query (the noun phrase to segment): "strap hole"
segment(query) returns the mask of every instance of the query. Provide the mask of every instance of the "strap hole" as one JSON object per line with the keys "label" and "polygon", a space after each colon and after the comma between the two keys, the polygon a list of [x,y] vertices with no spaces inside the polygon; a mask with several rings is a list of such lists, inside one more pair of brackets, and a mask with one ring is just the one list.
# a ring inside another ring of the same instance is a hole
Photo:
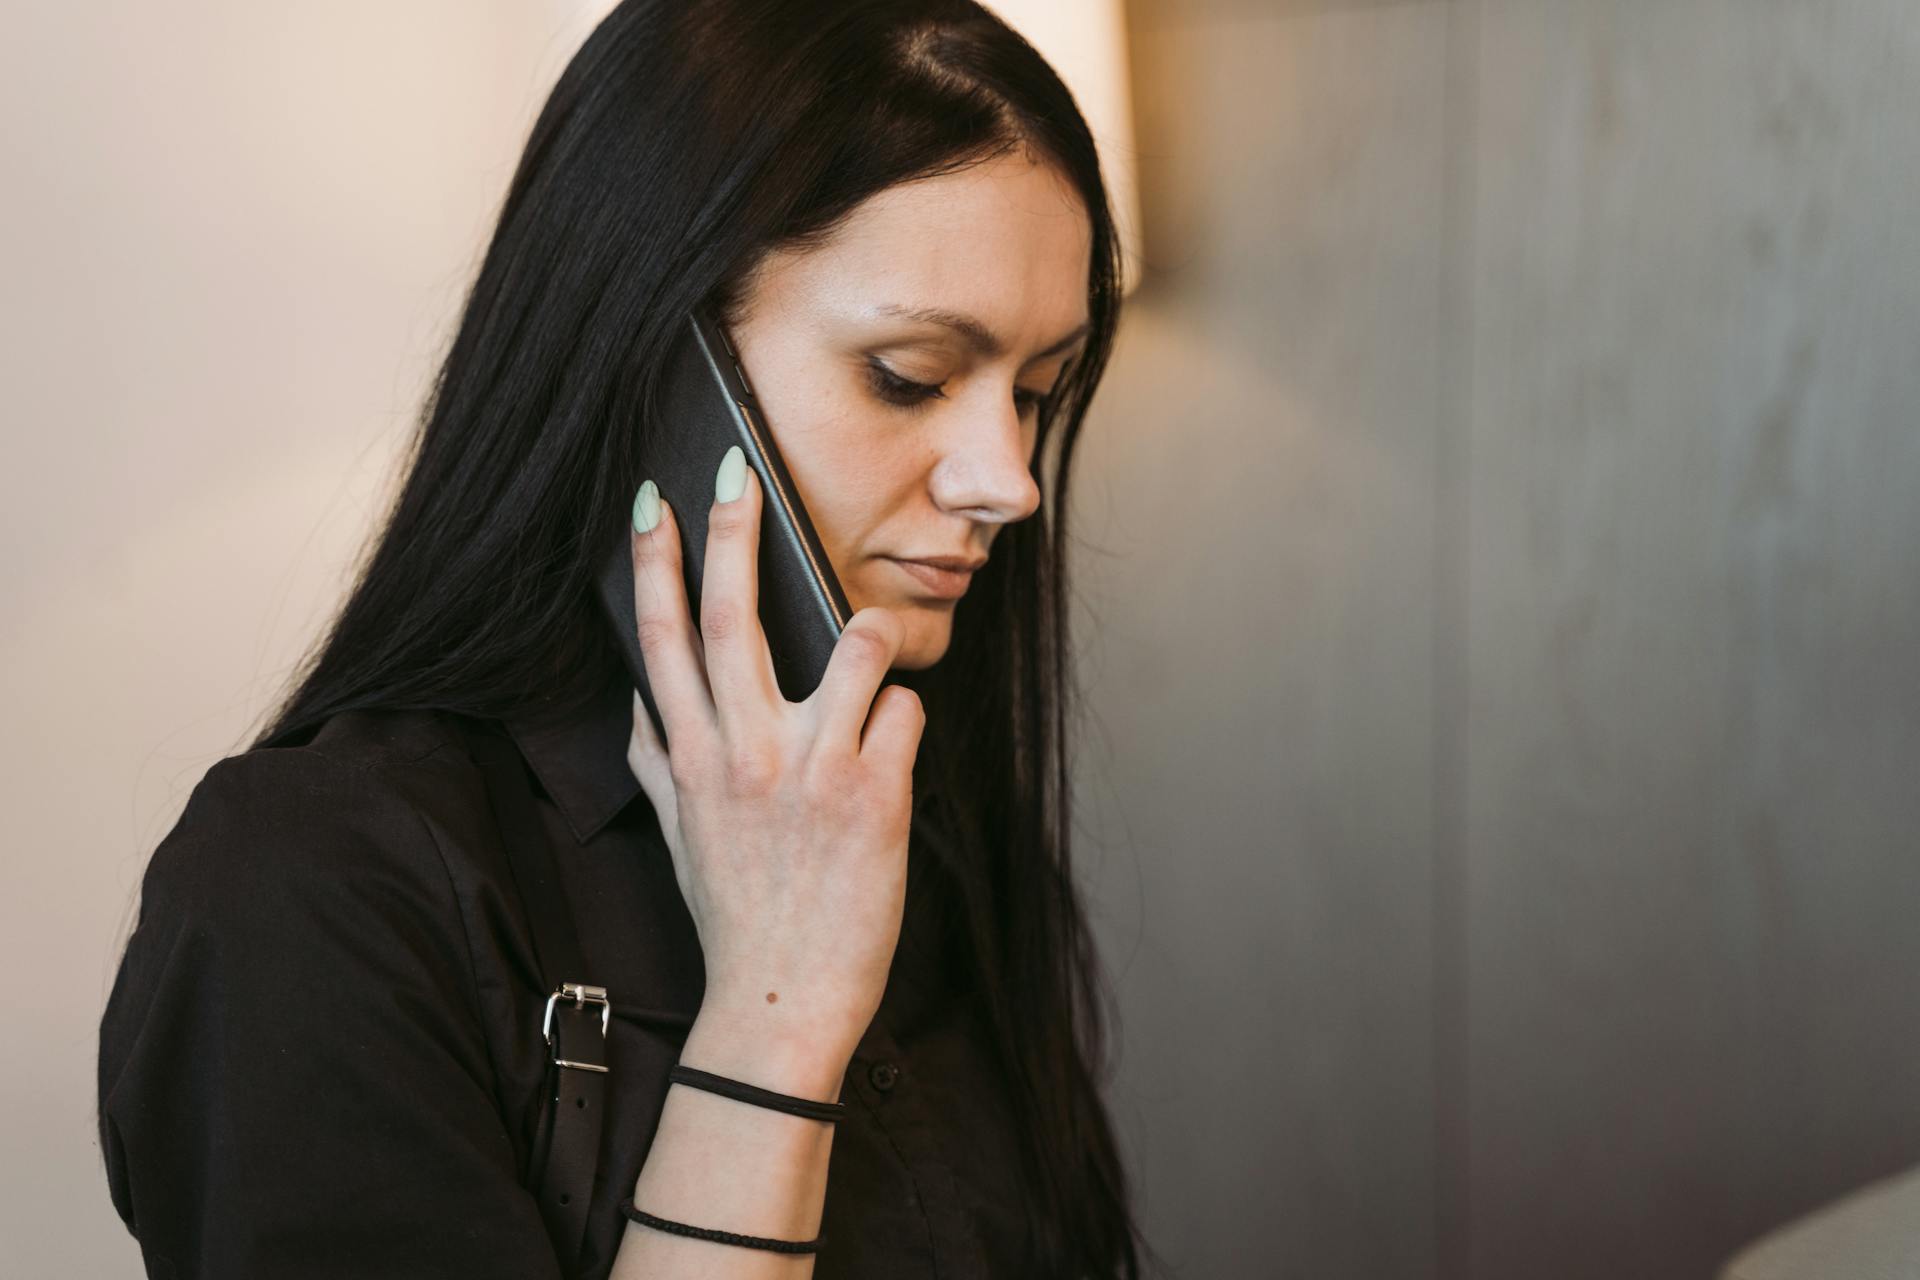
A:
{"label": "strap hole", "polygon": [[559,1196],[559,1203],[563,1206],[570,1204],[570,1193],[561,1192]]}
{"label": "strap hole", "polygon": [[576,1098],[576,1107],[584,1109],[587,1104],[585,1097]]}

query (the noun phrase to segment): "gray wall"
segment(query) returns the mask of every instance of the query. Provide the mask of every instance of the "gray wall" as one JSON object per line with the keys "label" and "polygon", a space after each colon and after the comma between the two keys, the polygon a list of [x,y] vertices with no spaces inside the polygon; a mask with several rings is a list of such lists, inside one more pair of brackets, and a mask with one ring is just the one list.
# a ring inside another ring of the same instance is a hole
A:
{"label": "gray wall", "polygon": [[1154,1241],[1183,1276],[1697,1278],[1765,1228],[1920,1158],[1920,675],[1920,14],[1909,2],[1427,0],[1393,4],[1158,2],[1133,7],[1136,97],[1150,264],[1081,459],[1079,597],[1089,703],[1079,844],[1123,1022],[1115,1097]]}

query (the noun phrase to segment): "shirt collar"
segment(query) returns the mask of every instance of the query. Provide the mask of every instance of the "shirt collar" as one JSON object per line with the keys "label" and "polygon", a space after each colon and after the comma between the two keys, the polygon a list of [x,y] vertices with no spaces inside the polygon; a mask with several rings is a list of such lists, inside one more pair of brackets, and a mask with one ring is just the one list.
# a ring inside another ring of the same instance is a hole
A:
{"label": "shirt collar", "polygon": [[579,712],[568,716],[537,707],[505,719],[504,726],[581,844],[598,834],[642,789],[626,758],[633,727],[633,689],[621,671]]}

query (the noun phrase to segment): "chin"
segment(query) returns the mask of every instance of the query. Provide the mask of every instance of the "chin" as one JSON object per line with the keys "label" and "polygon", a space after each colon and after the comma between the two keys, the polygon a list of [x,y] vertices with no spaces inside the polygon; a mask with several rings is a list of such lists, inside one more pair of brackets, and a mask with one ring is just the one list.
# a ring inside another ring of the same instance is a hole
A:
{"label": "chin", "polygon": [[944,651],[930,656],[908,653],[904,651],[892,665],[890,670],[918,671],[927,669],[936,664],[940,657],[944,655]]}
{"label": "chin", "polygon": [[946,655],[950,640],[951,611],[908,605],[897,608],[908,625],[908,635],[890,669],[899,670],[923,670],[931,667]]}

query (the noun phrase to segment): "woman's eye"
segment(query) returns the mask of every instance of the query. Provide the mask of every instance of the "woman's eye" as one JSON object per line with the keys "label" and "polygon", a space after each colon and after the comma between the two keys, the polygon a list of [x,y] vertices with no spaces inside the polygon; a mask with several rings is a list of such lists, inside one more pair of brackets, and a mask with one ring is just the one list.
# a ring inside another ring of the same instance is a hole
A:
{"label": "woman's eye", "polygon": [[[869,378],[875,393],[888,402],[904,408],[924,407],[929,400],[946,397],[941,384],[930,384],[903,378],[877,359],[869,359]],[[1020,415],[1024,418],[1031,411],[1038,411],[1047,401],[1049,394],[1025,388],[1014,388],[1014,400]]]}
{"label": "woman's eye", "polygon": [[938,384],[929,384],[902,378],[878,360],[869,360],[870,381],[874,390],[882,399],[902,407],[922,407],[929,399],[945,397]]}

